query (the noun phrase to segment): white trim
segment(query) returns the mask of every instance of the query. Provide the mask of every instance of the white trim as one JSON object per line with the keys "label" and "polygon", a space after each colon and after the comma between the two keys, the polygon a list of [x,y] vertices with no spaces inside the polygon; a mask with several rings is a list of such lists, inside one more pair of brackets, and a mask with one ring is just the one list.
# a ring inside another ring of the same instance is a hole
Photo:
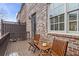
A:
{"label": "white trim", "polygon": [[55,31],[57,32],[48,32],[48,34],[55,34],[53,33],[58,34],[67,35],[78,36],[79,36],[79,33],[69,33],[61,32],[63,33],[59,32]]}
{"label": "white trim", "polygon": [[49,3],[48,10],[48,33],[51,29],[50,28],[50,17],[49,13],[50,5]]}
{"label": "white trim", "polygon": [[[79,22],[77,21],[78,17],[77,18],[76,20],[70,21],[69,18],[69,13],[73,13],[76,12],[77,13],[77,17],[78,15],[78,11],[72,11],[74,12],[69,12],[68,15],[68,32],[74,32],[72,33],[77,32],[77,30],[75,31],[70,31],[69,28],[69,22],[75,22],[73,21]],[[78,27],[77,26],[77,28],[78,28]]]}
{"label": "white trim", "polygon": [[[49,21],[50,25],[50,28],[51,28],[51,25],[52,24],[52,25],[59,24],[58,25],[58,30],[54,30],[57,31],[65,31],[65,28],[64,30],[60,30],[60,24],[64,23],[62,24],[66,23],[64,22],[66,21],[62,22],[59,21],[61,19],[59,17],[62,15],[64,15],[64,19],[65,18],[65,14],[61,14],[59,15],[54,17],[54,18],[57,17],[58,17],[58,21],[57,23],[52,23],[54,24],[51,23]],[[49,20],[51,20],[50,17]],[[51,30],[51,31],[53,30],[49,29]],[[54,29],[55,29],[55,28],[54,27]]]}
{"label": "white trim", "polygon": [[78,13],[78,25],[77,23],[78,27],[78,33],[79,31],[79,10]]}
{"label": "white trim", "polygon": [[60,25],[59,24],[60,24],[59,20],[60,16],[58,16],[58,30],[60,29]]}
{"label": "white trim", "polygon": [[55,31],[53,30],[52,32],[52,30],[47,33],[65,33],[65,31]]}
{"label": "white trim", "polygon": [[77,13],[77,33],[78,31],[78,18],[79,14],[78,16],[78,10]]}
{"label": "white trim", "polygon": [[68,27],[67,29],[68,25],[66,24],[68,24],[68,20],[67,13],[67,3],[65,3],[64,6],[65,9],[64,10],[65,14],[64,19],[65,17],[64,22],[64,28],[66,34],[68,31]]}

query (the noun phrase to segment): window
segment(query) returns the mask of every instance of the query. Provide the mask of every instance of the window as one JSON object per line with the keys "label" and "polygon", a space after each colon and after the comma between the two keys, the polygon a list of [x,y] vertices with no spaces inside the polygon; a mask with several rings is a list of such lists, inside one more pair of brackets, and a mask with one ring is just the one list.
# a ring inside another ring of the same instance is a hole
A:
{"label": "window", "polygon": [[58,30],[58,16],[55,16],[55,21],[54,26],[55,24],[55,30]]}
{"label": "window", "polygon": [[69,15],[69,31],[77,31],[77,12],[70,12]]}
{"label": "window", "polygon": [[[75,3],[68,3],[64,4],[51,4],[53,5],[49,8],[52,8],[48,11],[52,11],[48,14],[50,20],[47,21],[50,21],[50,24],[48,24],[49,26],[49,30],[50,28],[49,32],[58,33],[66,33],[67,32],[69,34],[79,34],[79,4]],[[50,16],[51,14],[51,18]]]}
{"label": "window", "polygon": [[79,4],[77,3],[68,3],[67,6],[67,8],[68,6],[67,11],[70,11],[75,10],[79,8]]}
{"label": "window", "polygon": [[64,14],[61,14],[61,15],[53,17],[50,19],[51,26],[51,30],[60,30],[60,31],[64,30]]}
{"label": "window", "polygon": [[55,18],[54,17],[50,19],[51,26],[51,30],[55,30],[55,24],[54,26],[55,21]]}
{"label": "window", "polygon": [[51,30],[58,30],[58,16],[56,16],[50,19],[51,21]]}
{"label": "window", "polygon": [[[51,4],[50,11],[49,10],[50,14],[51,15],[56,16],[64,13],[64,3],[53,3],[55,4]],[[53,10],[53,11],[52,12],[52,10]]]}
{"label": "window", "polygon": [[59,30],[64,30],[64,14],[61,14],[59,17]]}

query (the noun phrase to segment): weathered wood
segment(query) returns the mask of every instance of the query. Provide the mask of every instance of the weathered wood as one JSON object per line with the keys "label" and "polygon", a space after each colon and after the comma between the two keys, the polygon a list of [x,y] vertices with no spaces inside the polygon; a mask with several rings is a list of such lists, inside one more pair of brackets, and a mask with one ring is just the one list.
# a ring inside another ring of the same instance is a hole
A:
{"label": "weathered wood", "polygon": [[1,24],[1,35],[3,35],[8,32],[10,33],[10,39],[12,39],[12,41],[19,40],[25,40],[26,38],[26,25],[24,24],[19,24],[16,22],[4,21],[2,21]]}
{"label": "weathered wood", "polygon": [[10,33],[7,33],[3,35],[0,39],[0,56],[4,56],[5,52],[7,48],[8,42],[10,38]]}
{"label": "weathered wood", "polygon": [[34,38],[34,42],[35,41],[39,42],[40,38],[40,34],[35,34]]}

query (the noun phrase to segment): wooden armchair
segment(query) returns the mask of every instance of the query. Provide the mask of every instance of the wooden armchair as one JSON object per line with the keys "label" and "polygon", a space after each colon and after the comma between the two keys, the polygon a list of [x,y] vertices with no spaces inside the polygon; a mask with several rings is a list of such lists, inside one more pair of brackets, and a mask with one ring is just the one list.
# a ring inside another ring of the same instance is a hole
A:
{"label": "wooden armchair", "polygon": [[52,55],[59,56],[65,56],[66,54],[68,43],[68,41],[61,40],[55,39],[54,39],[52,47],[50,54]]}

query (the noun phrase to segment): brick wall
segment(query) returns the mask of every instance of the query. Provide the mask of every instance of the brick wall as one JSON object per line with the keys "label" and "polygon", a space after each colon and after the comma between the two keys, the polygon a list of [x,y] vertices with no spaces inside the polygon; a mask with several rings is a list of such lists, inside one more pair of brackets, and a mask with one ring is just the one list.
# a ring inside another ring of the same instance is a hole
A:
{"label": "brick wall", "polygon": [[47,32],[47,31],[46,27],[47,29],[47,23],[46,25],[47,19],[47,4],[43,3],[39,4],[41,3],[31,3],[33,4],[30,3],[25,5],[27,5],[27,17],[28,15],[26,22],[27,31],[29,31],[31,35],[31,19],[30,21],[29,17],[36,12],[36,33],[37,33],[41,34],[41,38],[42,36],[45,37]]}
{"label": "brick wall", "polygon": [[[47,21],[49,19],[47,18],[48,17],[47,15],[49,14],[47,14],[48,12],[47,12],[47,7],[49,6],[46,3],[42,3],[40,4],[40,3],[28,3],[28,4],[25,4],[27,7],[26,9],[24,8],[28,12],[25,14],[26,15],[26,31],[30,32],[30,38],[31,38],[31,21],[30,16],[36,12],[36,33],[41,35],[41,37],[46,38],[52,42],[54,38],[54,37],[58,39],[64,39],[64,40],[67,40],[70,43],[68,44],[67,53],[66,53],[67,55],[79,55],[79,37],[76,36],[71,36],[71,35],[60,35],[60,34],[55,34],[56,33],[48,34],[47,30],[48,30],[48,27],[47,26],[48,26]],[[52,34],[54,34],[52,35]]]}
{"label": "brick wall", "polygon": [[27,10],[26,12],[27,8],[26,10],[26,5],[24,5],[20,8],[22,9],[18,12],[17,17],[17,21],[21,23],[21,24],[26,23],[26,18]]}
{"label": "brick wall", "polygon": [[71,56],[79,56],[79,37],[77,36],[67,35],[63,35],[52,33],[54,34],[48,34],[49,41],[50,40],[54,41],[53,40],[54,38],[57,39],[67,40],[68,42],[67,52],[66,55]]}

